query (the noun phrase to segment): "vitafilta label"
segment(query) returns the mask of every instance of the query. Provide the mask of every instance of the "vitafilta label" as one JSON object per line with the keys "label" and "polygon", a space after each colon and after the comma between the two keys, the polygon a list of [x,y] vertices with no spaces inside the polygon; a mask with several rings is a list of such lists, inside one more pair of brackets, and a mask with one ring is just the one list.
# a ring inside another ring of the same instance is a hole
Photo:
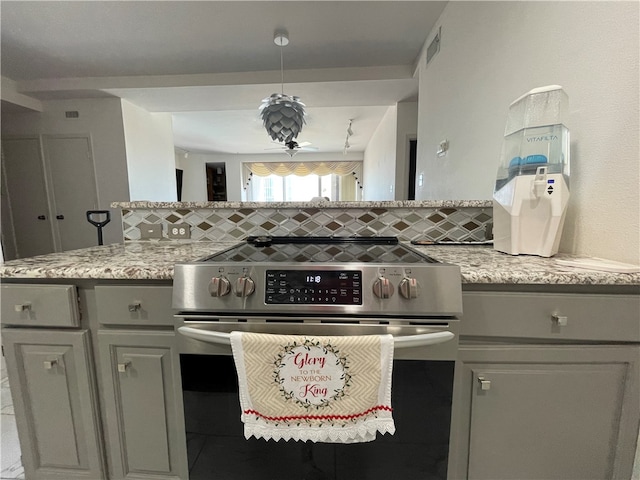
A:
{"label": "vitafilta label", "polygon": [[303,343],[293,343],[285,345],[275,361],[274,379],[279,386],[281,394],[287,399],[293,400],[302,407],[318,409],[329,405],[334,401],[346,395],[345,389],[350,385],[351,377],[348,372],[348,363],[346,357],[342,357],[337,349],[329,343],[323,344],[313,339],[306,339]]}

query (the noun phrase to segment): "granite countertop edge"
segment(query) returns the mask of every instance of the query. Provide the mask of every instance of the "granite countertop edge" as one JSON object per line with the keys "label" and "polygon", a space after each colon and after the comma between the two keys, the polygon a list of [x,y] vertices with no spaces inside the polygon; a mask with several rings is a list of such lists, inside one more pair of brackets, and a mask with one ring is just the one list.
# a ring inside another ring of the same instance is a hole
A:
{"label": "granite countertop edge", "polygon": [[217,202],[161,202],[149,201],[111,202],[111,208],[134,209],[182,209],[186,208],[219,209],[264,208],[262,209],[313,208],[364,208],[368,209],[375,208],[467,208],[471,207],[482,208],[493,208],[492,200],[431,200],[411,201],[406,200],[402,201],[333,201],[311,202],[243,202],[239,201]]}
{"label": "granite countertop edge", "polygon": [[[198,260],[235,245],[238,242],[156,242],[148,241],[100,246],[9,261],[0,265],[0,279],[57,279],[172,280],[174,264]],[[562,254],[549,258],[533,256],[513,256],[498,252],[490,246],[483,245],[457,246],[435,245],[414,247],[441,262],[454,264],[460,267],[462,284],[593,285],[622,285],[631,286],[640,285],[640,273],[627,274],[586,270],[558,265],[556,259],[580,258],[574,255]]]}

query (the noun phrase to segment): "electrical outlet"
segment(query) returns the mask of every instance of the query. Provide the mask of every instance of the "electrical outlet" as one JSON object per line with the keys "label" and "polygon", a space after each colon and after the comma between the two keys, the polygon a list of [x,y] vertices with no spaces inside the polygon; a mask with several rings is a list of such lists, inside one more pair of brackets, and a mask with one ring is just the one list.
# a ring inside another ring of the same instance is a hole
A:
{"label": "electrical outlet", "polygon": [[141,224],[139,227],[141,235],[141,239],[156,239],[162,238],[162,229],[160,224]]}
{"label": "electrical outlet", "polygon": [[190,226],[186,223],[182,223],[180,224],[169,224],[168,227],[167,234],[168,238],[175,239],[190,239]]}

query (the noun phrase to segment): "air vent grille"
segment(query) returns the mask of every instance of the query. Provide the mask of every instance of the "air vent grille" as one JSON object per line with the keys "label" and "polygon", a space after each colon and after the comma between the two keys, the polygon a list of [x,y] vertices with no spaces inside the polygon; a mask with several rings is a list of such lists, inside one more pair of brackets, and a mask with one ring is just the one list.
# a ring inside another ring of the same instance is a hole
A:
{"label": "air vent grille", "polygon": [[430,63],[434,56],[438,53],[440,49],[441,28],[440,26],[437,33],[432,41],[429,45],[427,49],[426,59],[427,65]]}

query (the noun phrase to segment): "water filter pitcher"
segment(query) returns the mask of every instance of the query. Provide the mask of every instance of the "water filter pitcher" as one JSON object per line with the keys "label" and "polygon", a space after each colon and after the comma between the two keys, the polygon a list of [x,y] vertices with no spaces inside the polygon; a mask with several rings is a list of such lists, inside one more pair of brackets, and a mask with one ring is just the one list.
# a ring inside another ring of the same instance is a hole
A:
{"label": "water filter pitcher", "polygon": [[569,197],[569,132],[564,124],[568,109],[568,96],[560,86],[553,85],[534,89],[514,101],[510,106],[505,132],[502,151],[493,195],[494,237],[494,249],[513,255],[527,254],[548,257],[557,254]]}

